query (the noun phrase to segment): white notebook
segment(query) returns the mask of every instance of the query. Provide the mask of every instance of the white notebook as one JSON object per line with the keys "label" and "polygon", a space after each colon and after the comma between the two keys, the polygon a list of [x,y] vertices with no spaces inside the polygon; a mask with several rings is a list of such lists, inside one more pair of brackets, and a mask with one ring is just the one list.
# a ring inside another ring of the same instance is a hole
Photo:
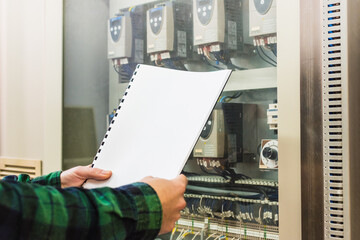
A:
{"label": "white notebook", "polygon": [[145,65],[138,65],[105,136],[93,161],[93,167],[111,170],[113,175],[109,180],[103,181],[88,180],[84,185],[85,188],[91,188],[107,186],[116,187],[138,181],[147,176],[151,176],[169,179],[175,178],[181,171],[191,153],[194,146],[231,73],[231,70],[224,70],[213,72],[192,72],[175,70]]}

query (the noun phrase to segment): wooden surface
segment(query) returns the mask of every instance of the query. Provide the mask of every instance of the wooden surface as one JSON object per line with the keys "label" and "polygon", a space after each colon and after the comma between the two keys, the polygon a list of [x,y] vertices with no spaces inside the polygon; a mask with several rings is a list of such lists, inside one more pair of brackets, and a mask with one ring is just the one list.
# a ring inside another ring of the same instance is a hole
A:
{"label": "wooden surface", "polygon": [[0,161],[0,178],[2,178],[9,175],[18,175],[22,173],[28,174],[31,178],[39,176],[42,174],[42,161],[40,160],[31,160],[15,159],[11,159],[1,158]]}

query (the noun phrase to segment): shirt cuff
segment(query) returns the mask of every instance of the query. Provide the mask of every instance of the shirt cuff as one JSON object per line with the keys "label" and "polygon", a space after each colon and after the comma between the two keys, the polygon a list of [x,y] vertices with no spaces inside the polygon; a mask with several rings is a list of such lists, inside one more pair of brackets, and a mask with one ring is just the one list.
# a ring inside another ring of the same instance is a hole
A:
{"label": "shirt cuff", "polygon": [[55,187],[61,187],[61,183],[60,178],[61,171],[57,171],[43,176],[37,177],[31,180],[31,183],[34,183],[42,185],[49,185]]}
{"label": "shirt cuff", "polygon": [[161,227],[162,221],[162,206],[159,198],[157,194],[153,188],[149,185],[145,183],[140,182],[132,184],[132,185],[138,188],[142,193],[141,195],[137,194],[133,196],[136,204],[137,214],[136,235],[135,239],[155,239],[158,234]]}

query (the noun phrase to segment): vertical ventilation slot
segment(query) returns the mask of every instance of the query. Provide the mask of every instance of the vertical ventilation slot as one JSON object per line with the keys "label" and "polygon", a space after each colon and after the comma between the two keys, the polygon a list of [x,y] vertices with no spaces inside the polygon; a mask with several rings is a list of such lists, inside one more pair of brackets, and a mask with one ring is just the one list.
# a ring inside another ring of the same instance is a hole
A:
{"label": "vertical ventilation slot", "polygon": [[324,239],[344,239],[343,200],[343,169],[342,134],[342,71],[341,59],[342,57],[341,34],[341,4],[339,0],[323,0],[323,24],[322,39],[323,41],[322,64],[323,108],[323,156],[324,162],[323,166],[324,182]]}

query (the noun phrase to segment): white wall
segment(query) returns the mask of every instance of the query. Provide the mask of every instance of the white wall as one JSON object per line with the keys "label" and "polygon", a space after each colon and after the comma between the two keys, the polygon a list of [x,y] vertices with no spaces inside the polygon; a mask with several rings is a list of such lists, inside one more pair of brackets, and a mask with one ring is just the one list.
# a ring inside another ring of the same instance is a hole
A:
{"label": "white wall", "polygon": [[[156,2],[153,0],[133,0],[129,1],[125,0],[110,0],[110,6],[109,17],[111,17],[115,16],[115,14],[119,13],[119,10],[122,9],[131,7],[148,3],[152,2]],[[162,1],[167,1],[165,0],[159,0]]]}
{"label": "white wall", "polygon": [[61,0],[48,1],[44,0],[0,0],[0,157],[5,157],[27,159],[39,159],[43,160],[44,173],[61,169],[62,125],[62,29],[63,8]]}
{"label": "white wall", "polygon": [[[98,144],[91,154],[91,161],[106,132],[106,115],[108,114],[109,70],[109,62],[107,58],[107,23],[109,11],[109,0],[65,0],[64,3],[64,98],[64,107],[81,107],[90,108],[94,110],[95,131]],[[63,121],[74,121],[74,119],[65,119],[66,114]]]}

